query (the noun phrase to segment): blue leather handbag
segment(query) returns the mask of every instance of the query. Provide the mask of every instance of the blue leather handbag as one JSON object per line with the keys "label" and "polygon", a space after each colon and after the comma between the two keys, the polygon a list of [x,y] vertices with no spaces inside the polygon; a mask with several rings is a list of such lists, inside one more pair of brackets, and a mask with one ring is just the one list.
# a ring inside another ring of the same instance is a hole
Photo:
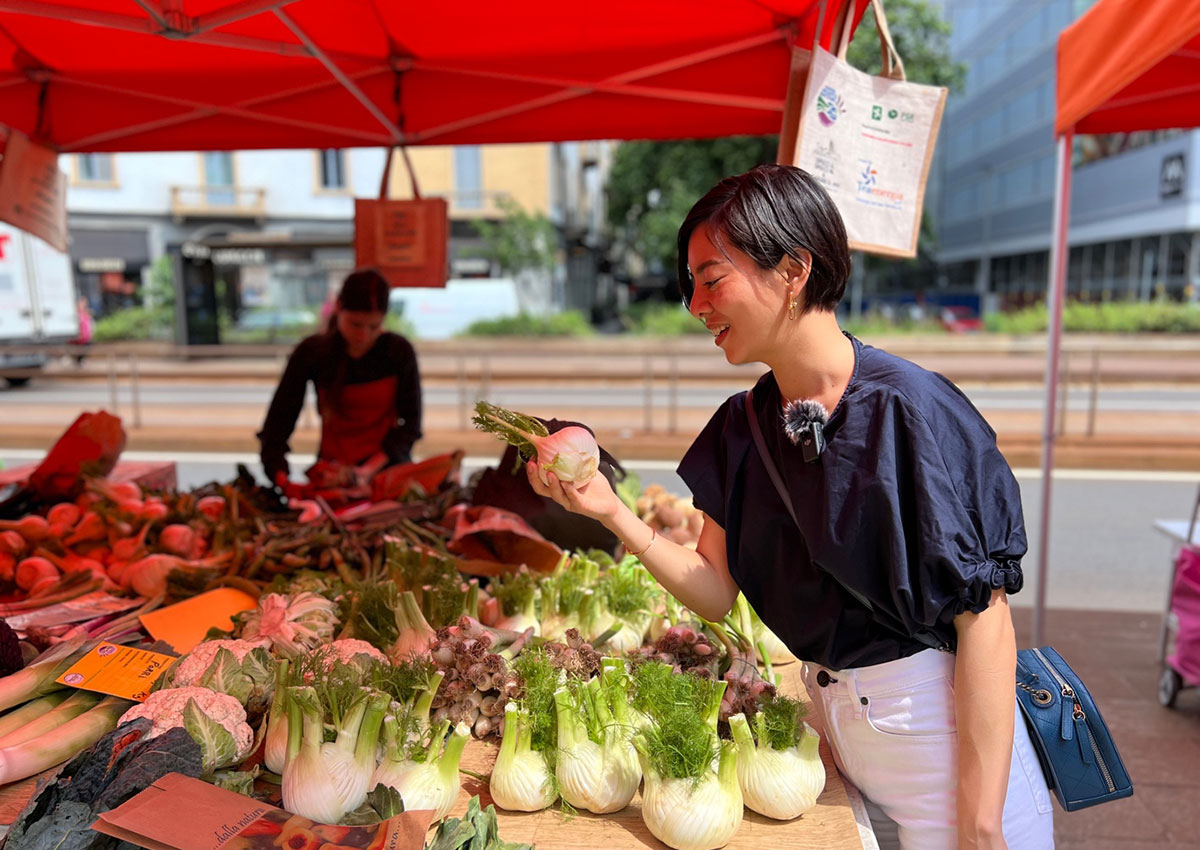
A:
{"label": "blue leather handbag", "polygon": [[1052,647],[1018,650],[1017,673],[1017,700],[1024,717],[1048,785],[1065,811],[1072,811],[1133,795],[1132,783],[1108,730],[1089,692],[1077,675]]}

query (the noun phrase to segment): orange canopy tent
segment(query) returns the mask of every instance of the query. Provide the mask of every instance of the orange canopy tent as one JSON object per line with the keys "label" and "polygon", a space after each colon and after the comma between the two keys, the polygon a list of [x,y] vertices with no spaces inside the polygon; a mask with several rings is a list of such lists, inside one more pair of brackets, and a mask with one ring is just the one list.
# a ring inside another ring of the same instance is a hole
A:
{"label": "orange canopy tent", "polygon": [[1057,176],[1047,304],[1049,308],[1046,394],[1043,436],[1041,519],[1039,542],[1039,569],[1033,628],[1034,644],[1041,642],[1048,569],[1052,469],[1056,426],[1055,417],[1066,271],[1073,138],[1075,133],[1110,133],[1200,126],[1200,0],[1101,0],[1062,33],[1058,39],[1056,133],[1058,140]]}
{"label": "orange canopy tent", "polygon": [[825,47],[844,18],[853,29],[869,0],[607,0],[603,3],[565,3],[560,0],[417,2],[380,0],[5,0],[0,5],[0,122],[60,151],[210,150],[244,148],[302,148],[602,139],[711,137],[779,132],[787,98],[793,46],[809,47],[818,28]]}

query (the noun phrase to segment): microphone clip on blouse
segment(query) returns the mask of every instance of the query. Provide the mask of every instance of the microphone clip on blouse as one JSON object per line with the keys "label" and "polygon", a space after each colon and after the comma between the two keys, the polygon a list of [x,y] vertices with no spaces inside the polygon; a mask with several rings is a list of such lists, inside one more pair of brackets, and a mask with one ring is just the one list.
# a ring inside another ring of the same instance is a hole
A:
{"label": "microphone clip on blouse", "polygon": [[797,399],[786,404],[783,409],[784,429],[786,435],[794,445],[798,445],[801,449],[803,458],[806,463],[815,463],[826,446],[823,430],[828,418],[828,412],[821,403],[810,399]]}

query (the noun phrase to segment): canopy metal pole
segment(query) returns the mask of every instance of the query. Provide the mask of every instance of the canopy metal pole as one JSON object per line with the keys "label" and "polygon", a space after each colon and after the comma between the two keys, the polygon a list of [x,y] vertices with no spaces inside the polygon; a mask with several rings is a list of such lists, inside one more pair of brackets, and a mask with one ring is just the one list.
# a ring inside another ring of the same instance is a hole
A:
{"label": "canopy metal pole", "polygon": [[1067,240],[1070,202],[1073,130],[1068,130],[1058,140],[1057,163],[1057,184],[1054,204],[1050,272],[1047,294],[1048,324],[1046,380],[1041,470],[1041,495],[1038,546],[1038,570],[1032,632],[1033,646],[1042,646],[1046,595],[1049,567],[1049,546],[1052,484],[1056,430],[1056,398],[1058,387],[1062,326],[1062,317],[1068,254]]}

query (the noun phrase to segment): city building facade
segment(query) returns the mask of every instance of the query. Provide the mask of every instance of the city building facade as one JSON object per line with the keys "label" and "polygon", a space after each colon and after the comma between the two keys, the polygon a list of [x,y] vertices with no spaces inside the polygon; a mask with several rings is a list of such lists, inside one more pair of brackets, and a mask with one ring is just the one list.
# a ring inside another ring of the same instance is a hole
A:
{"label": "city building facade", "polygon": [[[982,311],[1025,305],[1044,298],[1048,278],[1056,160],[1054,131],[1056,42],[1060,32],[1093,4],[1087,0],[1000,0],[994,3],[945,3],[943,13],[952,25],[951,56],[969,67],[964,91],[950,95],[938,141],[936,188],[931,197],[937,235],[937,291],[974,294]],[[1194,130],[1078,137],[1074,146],[1066,297],[1082,301],[1166,299],[1196,301],[1200,280],[1200,137]]]}
{"label": "city building facade", "polygon": [[[154,268],[169,267],[189,308],[180,313],[175,338],[191,343],[217,341],[217,313],[247,325],[303,323],[319,312],[353,264],[354,198],[379,198],[387,153],[381,149],[66,154],[59,163],[68,176],[69,249],[78,290],[97,316],[153,298]],[[545,144],[411,148],[409,155],[421,196],[448,200],[451,232],[448,255],[451,276],[468,278],[500,275],[471,222],[504,218],[500,198],[508,198],[528,214],[547,216],[559,233],[560,268],[552,275],[554,307],[589,301],[580,293],[596,288],[596,258],[604,251],[603,207],[602,174],[612,154],[604,143]],[[403,157],[396,151],[390,171],[389,197],[412,197],[412,182]],[[207,270],[198,283],[182,272],[184,263],[203,264]],[[581,249],[587,261],[570,265]],[[205,327],[187,327],[189,319]]]}

